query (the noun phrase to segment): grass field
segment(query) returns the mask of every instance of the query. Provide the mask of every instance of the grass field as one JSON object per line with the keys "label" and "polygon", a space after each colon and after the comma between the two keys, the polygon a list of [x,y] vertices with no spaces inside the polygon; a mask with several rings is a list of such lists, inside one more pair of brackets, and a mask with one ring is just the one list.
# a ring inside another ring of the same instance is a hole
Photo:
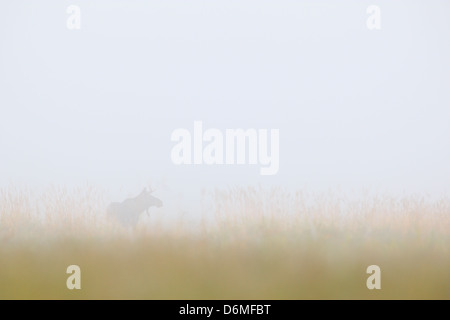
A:
{"label": "grass field", "polygon": [[[363,196],[355,200],[332,194],[313,195],[304,192],[290,193],[282,189],[242,188],[218,190],[204,195],[211,202],[197,215],[202,217],[194,228],[180,221],[165,221],[161,218],[141,222],[135,231],[126,230],[105,218],[106,201],[103,192],[93,187],[68,188],[52,187],[43,192],[9,187],[0,190],[0,299],[320,299],[450,299],[450,199],[432,200],[419,196],[397,198],[386,196]],[[68,290],[66,286],[66,267],[73,264],[80,265],[82,290]],[[368,290],[366,286],[366,267],[374,264],[381,267],[381,290]]]}

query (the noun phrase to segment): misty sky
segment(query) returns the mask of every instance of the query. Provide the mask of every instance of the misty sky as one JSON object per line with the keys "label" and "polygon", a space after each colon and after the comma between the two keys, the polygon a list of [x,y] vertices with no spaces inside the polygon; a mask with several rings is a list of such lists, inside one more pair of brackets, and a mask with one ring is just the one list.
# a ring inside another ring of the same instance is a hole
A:
{"label": "misty sky", "polygon": [[[415,1],[380,1],[342,0],[307,1],[223,0],[214,1],[46,0],[1,0],[0,5],[0,184],[46,185],[52,183],[67,185],[89,182],[132,193],[149,183],[164,185],[169,190],[187,194],[203,187],[220,187],[257,184],[326,189],[335,187],[436,193],[450,192],[450,4],[447,0]],[[171,134],[177,127],[193,130],[194,120],[202,121],[205,128],[280,129],[280,167],[277,176],[259,176],[259,166],[174,166],[170,157],[172,147]],[[382,30],[371,31],[366,28],[366,9],[372,3],[381,7]],[[81,30],[68,30],[66,9],[71,3],[81,7]]]}

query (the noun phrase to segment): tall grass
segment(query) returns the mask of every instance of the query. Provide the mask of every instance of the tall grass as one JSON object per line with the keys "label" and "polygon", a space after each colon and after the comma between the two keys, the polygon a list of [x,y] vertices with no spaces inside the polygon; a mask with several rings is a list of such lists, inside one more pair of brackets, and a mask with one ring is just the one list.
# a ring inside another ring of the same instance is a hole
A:
{"label": "tall grass", "polygon": [[[365,195],[355,200],[339,194],[311,194],[304,192],[290,193],[282,188],[240,187],[206,193],[200,222],[194,229],[176,221],[142,220],[136,230],[126,230],[106,218],[105,208],[108,201],[104,191],[88,185],[78,188],[51,187],[42,192],[13,186],[0,190],[0,299],[35,298],[92,299],[314,299],[450,299],[450,199],[431,200],[421,196],[397,197]],[[82,290],[72,292],[66,288],[66,267],[73,264],[79,265],[82,270]],[[382,289],[373,291],[366,288],[366,267],[373,264],[380,265],[382,272]]]}

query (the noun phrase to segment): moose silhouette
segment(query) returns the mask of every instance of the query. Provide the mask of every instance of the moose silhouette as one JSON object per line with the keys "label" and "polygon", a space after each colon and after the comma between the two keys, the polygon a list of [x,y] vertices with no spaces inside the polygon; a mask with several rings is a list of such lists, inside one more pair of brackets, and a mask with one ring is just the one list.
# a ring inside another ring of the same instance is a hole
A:
{"label": "moose silhouette", "polygon": [[148,214],[148,209],[153,206],[158,207],[162,207],[163,203],[160,199],[157,198],[152,195],[153,190],[149,190],[146,188],[136,197],[127,199],[122,202],[113,202],[109,205],[107,209],[107,213],[108,217],[113,218],[119,222],[122,226],[135,228],[138,222],[140,216],[145,210]]}

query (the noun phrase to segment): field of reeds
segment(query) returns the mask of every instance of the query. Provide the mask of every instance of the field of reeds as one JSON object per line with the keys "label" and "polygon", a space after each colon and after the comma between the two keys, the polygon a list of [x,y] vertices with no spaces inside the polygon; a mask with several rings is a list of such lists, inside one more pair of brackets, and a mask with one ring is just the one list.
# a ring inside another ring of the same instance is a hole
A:
{"label": "field of reeds", "polygon": [[[77,188],[52,187],[41,191],[11,187],[0,189],[0,299],[450,299],[450,200],[446,198],[438,200],[416,195],[397,197],[368,195],[352,199],[335,193],[314,194],[301,191],[293,193],[280,188],[265,189],[261,187],[235,188],[205,192],[202,208],[195,223],[189,223],[182,216],[168,219],[163,215],[141,221],[135,231],[126,229],[106,218],[105,209],[109,201],[101,189],[88,186]],[[66,267],[74,264],[80,266],[82,290],[68,290],[66,286]],[[381,290],[368,290],[366,286],[366,267],[376,264],[381,268]]]}

